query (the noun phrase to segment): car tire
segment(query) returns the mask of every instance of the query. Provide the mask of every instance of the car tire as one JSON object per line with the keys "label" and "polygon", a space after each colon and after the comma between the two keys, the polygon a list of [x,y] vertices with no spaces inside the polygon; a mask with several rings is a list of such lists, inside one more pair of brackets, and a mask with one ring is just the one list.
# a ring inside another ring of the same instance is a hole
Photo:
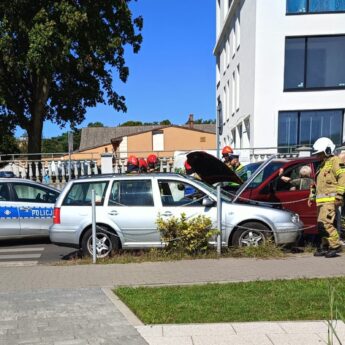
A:
{"label": "car tire", "polygon": [[[115,232],[103,226],[97,225],[96,230],[96,243],[97,241],[96,252],[97,258],[104,258],[110,256],[112,252],[117,250],[120,248],[119,244],[119,240]],[[90,227],[85,233],[82,239],[81,245],[82,255],[85,256],[92,256],[93,252],[92,251],[92,230]]]}
{"label": "car tire", "polygon": [[232,238],[231,244],[236,247],[253,246],[257,246],[264,243],[272,237],[272,233],[268,226],[258,222],[248,222],[240,225],[242,227],[237,228]]}

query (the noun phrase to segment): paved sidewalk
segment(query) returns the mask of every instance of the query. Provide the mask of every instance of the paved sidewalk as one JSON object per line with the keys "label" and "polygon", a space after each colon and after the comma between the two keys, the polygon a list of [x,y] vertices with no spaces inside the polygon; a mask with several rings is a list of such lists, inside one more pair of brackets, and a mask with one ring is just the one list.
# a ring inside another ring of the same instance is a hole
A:
{"label": "paved sidewalk", "polygon": [[[328,334],[328,328],[326,322],[322,321],[307,322],[272,322],[238,323],[206,324],[178,325],[168,325],[140,326],[136,327],[143,337],[147,340],[150,345],[303,345],[323,345],[327,344]],[[342,322],[335,325],[338,336],[339,336],[343,343],[345,339],[345,326]],[[337,345],[340,343],[334,337],[332,345]]]}
{"label": "paved sidewalk", "polygon": [[99,345],[148,345],[133,326],[127,321],[123,315],[109,299],[100,288],[92,289],[53,289],[22,292],[0,293],[0,344],[11,345],[28,344],[37,345]]}
{"label": "paved sidewalk", "polygon": [[[109,292],[100,288],[121,285],[156,285],[243,281],[266,279],[345,276],[345,255],[335,259],[315,258],[310,255],[277,260],[234,259],[204,260],[133,264],[63,266],[4,267],[0,267],[0,344],[13,345],[84,345],[88,344],[119,345],[226,345],[296,345],[327,344],[327,325],[323,322],[290,322],[196,325],[179,325],[145,326],[129,320],[136,320],[126,308],[116,303]],[[345,327],[342,323],[338,328],[340,337],[345,345]]]}
{"label": "paved sidewalk", "polygon": [[49,288],[76,288],[99,287],[112,287],[120,285],[157,285],[223,282],[280,279],[345,276],[345,255],[332,259],[316,258],[311,255],[305,256],[298,256],[285,259],[260,260],[252,259],[237,259],[231,258],[215,260],[188,260],[172,262],[163,262],[132,264],[95,265],[55,266],[11,267],[0,267],[0,292],[23,290],[29,290]]}

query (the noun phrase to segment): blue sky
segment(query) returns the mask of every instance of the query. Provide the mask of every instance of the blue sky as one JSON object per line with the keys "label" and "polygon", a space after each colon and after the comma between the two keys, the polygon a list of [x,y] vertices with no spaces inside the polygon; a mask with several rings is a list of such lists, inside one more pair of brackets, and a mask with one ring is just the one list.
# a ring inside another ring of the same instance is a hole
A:
{"label": "blue sky", "polygon": [[[122,83],[114,76],[114,84],[117,91],[125,96],[128,110],[125,114],[117,112],[108,106],[101,105],[88,109],[85,121],[79,127],[84,127],[90,122],[101,121],[107,126],[115,126],[123,122],[130,120],[149,122],[167,119],[176,124],[181,124],[187,121],[188,114],[193,113],[196,118],[210,119],[215,117],[215,59],[212,53],[215,42],[215,0],[138,0],[130,5],[135,16],[140,14],[144,17],[143,40],[142,47],[138,54],[133,54],[129,46],[126,53],[126,62],[130,70],[130,75],[126,84]],[[47,137],[55,136],[69,129],[68,125],[62,129],[47,121],[44,126],[43,135]]]}

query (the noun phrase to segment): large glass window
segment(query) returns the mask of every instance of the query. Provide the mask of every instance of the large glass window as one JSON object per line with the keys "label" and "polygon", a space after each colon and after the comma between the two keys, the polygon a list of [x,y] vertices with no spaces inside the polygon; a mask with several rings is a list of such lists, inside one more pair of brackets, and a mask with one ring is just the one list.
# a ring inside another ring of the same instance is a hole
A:
{"label": "large glass window", "polygon": [[279,112],[278,129],[278,144],[280,152],[286,152],[297,146],[310,146],[320,137],[329,137],[337,145],[342,145],[343,110],[316,110],[314,111]]}
{"label": "large glass window", "polygon": [[288,14],[312,13],[325,13],[340,12],[345,11],[345,0],[287,0],[286,10]]}
{"label": "large glass window", "polygon": [[323,36],[319,37],[286,38],[285,55],[284,90],[312,89],[329,88],[345,88],[345,36]]}
{"label": "large glass window", "polygon": [[298,143],[297,135],[298,135],[298,112],[283,112],[279,114],[278,135],[278,146],[282,148],[287,148],[292,146],[296,146]]}
{"label": "large glass window", "polygon": [[287,9],[286,7],[287,13],[305,13],[307,10],[307,0],[287,0]]}
{"label": "large glass window", "polygon": [[285,89],[298,88],[304,88],[304,81],[305,59],[305,38],[295,38],[293,39],[286,39],[285,56],[285,70],[284,87]]}

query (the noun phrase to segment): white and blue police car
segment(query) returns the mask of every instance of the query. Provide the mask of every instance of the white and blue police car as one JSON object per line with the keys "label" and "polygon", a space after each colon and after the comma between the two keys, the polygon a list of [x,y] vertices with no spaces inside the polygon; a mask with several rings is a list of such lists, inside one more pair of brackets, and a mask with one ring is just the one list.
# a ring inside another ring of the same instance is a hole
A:
{"label": "white and blue police car", "polygon": [[61,191],[43,184],[28,180],[19,178],[0,178],[0,239],[17,238],[31,236],[48,236],[49,227],[52,223],[54,204]]}

